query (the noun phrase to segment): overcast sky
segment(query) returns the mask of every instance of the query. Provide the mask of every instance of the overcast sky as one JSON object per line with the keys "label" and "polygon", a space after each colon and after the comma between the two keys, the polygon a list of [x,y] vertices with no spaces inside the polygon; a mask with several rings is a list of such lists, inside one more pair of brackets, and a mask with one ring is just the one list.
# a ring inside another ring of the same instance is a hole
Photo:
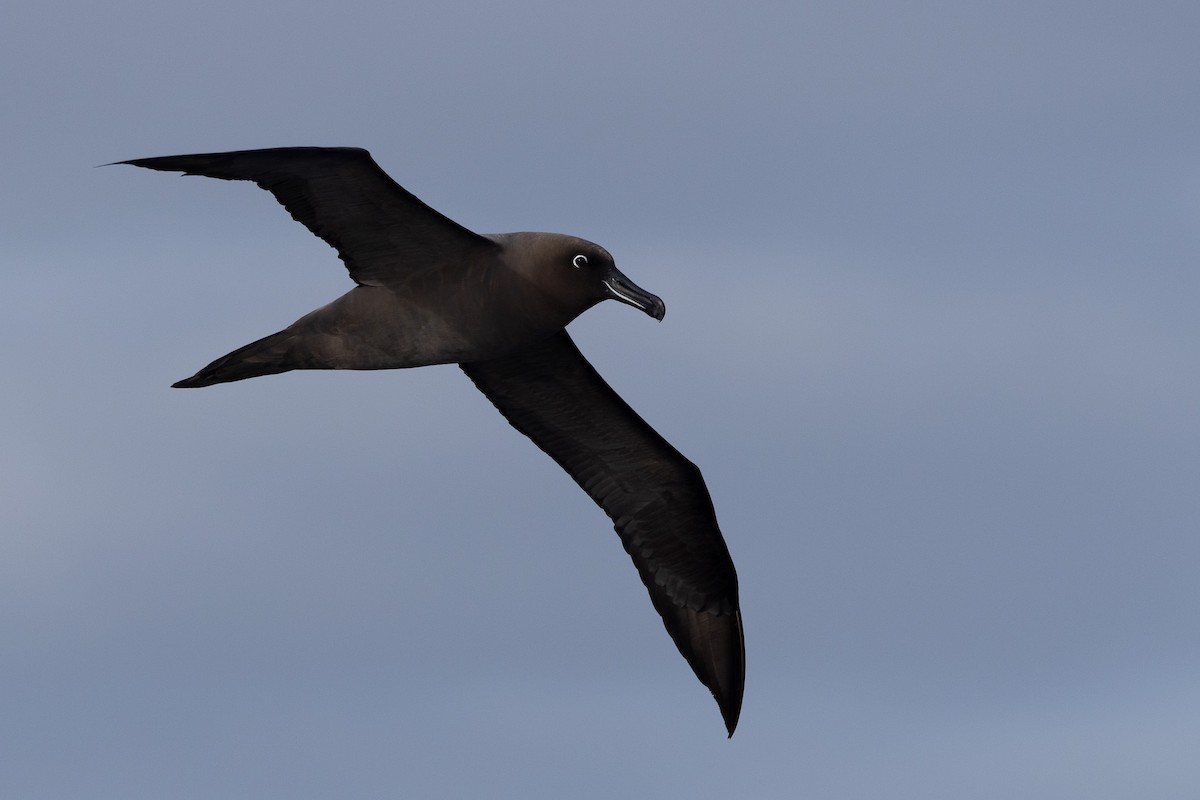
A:
{"label": "overcast sky", "polygon": [[[0,331],[7,379],[0,400],[0,784],[7,799],[431,797],[596,798],[1195,798],[1200,787],[1200,7],[1191,2],[563,3],[360,2],[56,3],[8,0],[0,17]],[[741,725],[727,741],[716,706],[671,645],[607,519],[552,462],[508,426],[454,366],[375,373],[295,373],[186,392],[168,386],[231,349],[279,329],[352,286],[336,255],[254,186],[99,165],[136,157],[285,145],[362,145],[401,185],[476,231],[557,230],[603,243],[629,277],[667,301],[662,324],[615,302],[591,310],[570,327],[582,350],[629,403],[703,470],[740,577],[749,669]]]}

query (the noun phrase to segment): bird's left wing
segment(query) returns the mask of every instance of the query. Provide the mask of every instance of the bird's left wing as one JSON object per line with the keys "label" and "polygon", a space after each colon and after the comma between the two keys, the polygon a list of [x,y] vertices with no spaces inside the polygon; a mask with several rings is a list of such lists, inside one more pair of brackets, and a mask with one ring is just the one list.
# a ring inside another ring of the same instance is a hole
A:
{"label": "bird's left wing", "polygon": [[420,271],[465,265],[479,255],[494,251],[497,245],[437,212],[392,180],[376,163],[366,150],[355,148],[293,147],[134,159],[119,163],[228,180],[247,180],[272,193],[295,219],[336,249],[355,281],[361,285],[399,285]]}
{"label": "bird's left wing", "polygon": [[744,646],[735,569],[717,524],[711,500],[700,471],[647,424],[604,381],[563,331],[512,356],[459,365],[513,426],[554,459],[610,517],[671,637],[702,683],[713,693],[731,736],[739,716],[744,686]]}

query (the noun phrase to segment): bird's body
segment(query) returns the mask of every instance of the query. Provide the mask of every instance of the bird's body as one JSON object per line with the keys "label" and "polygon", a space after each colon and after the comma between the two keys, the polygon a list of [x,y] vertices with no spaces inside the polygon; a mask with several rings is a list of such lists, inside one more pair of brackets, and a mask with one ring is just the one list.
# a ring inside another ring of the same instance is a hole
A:
{"label": "bird's body", "polygon": [[189,388],[296,369],[389,369],[481,361],[505,356],[563,329],[581,310],[577,298],[558,296],[526,277],[521,270],[529,262],[526,250],[556,248],[571,258],[575,254],[590,252],[599,260],[602,249],[581,239],[555,234],[521,233],[486,236],[496,246],[458,269],[423,271],[395,284],[358,285],[339,298],[301,317],[287,328],[227,355],[175,386]]}
{"label": "bird's body", "polygon": [[563,328],[579,314],[604,299],[617,299],[661,320],[665,310],[662,301],[633,284],[616,267],[605,248],[576,237],[545,233],[475,234],[433,210],[389,179],[364,150],[345,148],[282,148],[142,159],[121,163],[233,180],[251,180],[272,193],[296,219],[337,249],[358,286],[284,329],[223,356],[174,386],[192,388],[299,369],[387,369],[456,363],[517,429],[557,461],[611,518],[675,644],[717,700],[731,736],[740,711],[744,679],[744,652],[736,575],[699,470],[630,409],[583,358]]}

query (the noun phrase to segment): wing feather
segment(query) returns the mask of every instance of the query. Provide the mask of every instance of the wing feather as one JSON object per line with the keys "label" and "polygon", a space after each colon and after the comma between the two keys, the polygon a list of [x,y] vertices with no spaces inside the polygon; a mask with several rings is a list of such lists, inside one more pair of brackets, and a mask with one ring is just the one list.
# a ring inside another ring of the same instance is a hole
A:
{"label": "wing feather", "polygon": [[174,171],[228,180],[247,180],[272,193],[294,218],[337,250],[354,280],[361,285],[399,285],[418,272],[455,264],[464,264],[481,253],[495,250],[495,243],[463,227],[426,205],[390,178],[363,148],[294,147],[135,159],[120,163],[164,171]]}
{"label": "wing feather", "polygon": [[744,680],[744,645],[735,569],[715,517],[712,503],[699,469],[676,450],[627,405],[584,358],[565,331],[517,354],[500,359],[459,365],[515,428],[553,458],[613,520],[614,525],[671,637],[702,683],[713,692],[731,736],[741,708]]}

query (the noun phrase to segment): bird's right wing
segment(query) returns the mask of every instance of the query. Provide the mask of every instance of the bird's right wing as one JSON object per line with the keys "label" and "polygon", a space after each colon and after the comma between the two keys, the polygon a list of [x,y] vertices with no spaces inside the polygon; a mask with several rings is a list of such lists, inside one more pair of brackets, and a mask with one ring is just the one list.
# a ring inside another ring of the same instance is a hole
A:
{"label": "bird's right wing", "polygon": [[498,247],[494,242],[471,231],[434,210],[392,180],[362,148],[293,147],[147,158],[119,162],[162,171],[174,171],[228,180],[247,180],[272,193],[294,218],[337,250],[354,280],[361,285],[399,285],[421,271],[465,263]]}
{"label": "bird's right wing", "polygon": [[717,524],[711,500],[700,471],[647,424],[614,392],[582,355],[564,330],[541,342],[505,358],[459,365],[513,426],[554,459],[610,517],[672,639],[701,682],[713,693],[731,736],[738,719],[744,688],[744,647],[735,568]]}

